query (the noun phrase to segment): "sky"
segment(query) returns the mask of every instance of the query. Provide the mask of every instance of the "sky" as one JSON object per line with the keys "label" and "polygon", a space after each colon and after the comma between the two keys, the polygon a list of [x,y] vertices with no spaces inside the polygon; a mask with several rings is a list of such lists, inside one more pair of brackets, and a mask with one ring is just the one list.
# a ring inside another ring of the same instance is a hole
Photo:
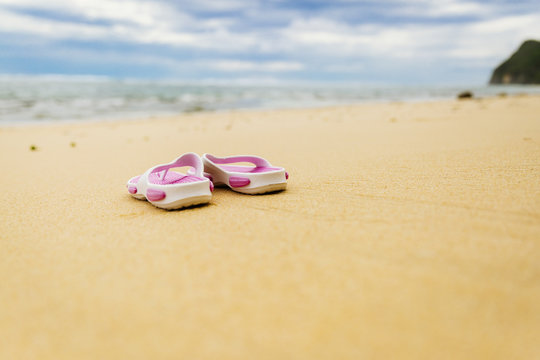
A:
{"label": "sky", "polygon": [[514,52],[525,39],[540,39],[540,6],[538,1],[398,0],[365,1],[343,0],[325,1],[187,0],[0,0],[0,74],[45,74],[99,76],[141,79],[169,79],[190,81],[271,83],[290,82],[321,82],[381,84],[485,84],[493,68]]}

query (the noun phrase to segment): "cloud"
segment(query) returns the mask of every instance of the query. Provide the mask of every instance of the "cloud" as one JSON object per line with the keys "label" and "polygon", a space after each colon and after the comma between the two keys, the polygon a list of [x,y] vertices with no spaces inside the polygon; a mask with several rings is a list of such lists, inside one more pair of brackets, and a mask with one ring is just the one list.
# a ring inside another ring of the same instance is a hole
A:
{"label": "cloud", "polygon": [[221,60],[216,61],[210,61],[205,63],[207,67],[219,70],[228,71],[242,71],[240,72],[249,71],[276,72],[283,72],[300,70],[304,69],[304,65],[298,62],[281,61],[265,62],[241,61]]}
{"label": "cloud", "polygon": [[400,0],[394,2],[400,16],[408,16],[436,18],[446,17],[487,15],[492,13],[492,8],[490,4],[471,1],[455,0],[440,0],[436,1],[426,0],[407,0],[399,1]]}
{"label": "cloud", "polygon": [[396,25],[386,24],[373,24],[351,25],[339,23],[325,19],[304,19],[295,21],[289,26],[281,31],[281,37],[287,39],[288,43],[281,50],[299,49],[300,51],[318,55],[329,54],[333,56],[357,58],[374,57],[383,57],[397,59],[420,59],[424,58],[435,59],[447,58],[474,59],[482,58],[491,59],[501,56],[505,56],[522,40],[540,34],[540,14],[524,14],[526,15],[507,16],[456,25],[452,24],[433,25],[429,24]]}
{"label": "cloud", "polygon": [[178,11],[165,3],[154,2],[135,0],[120,0],[114,1],[96,0],[92,1],[86,0],[62,0],[46,1],[24,0],[0,0],[0,5],[16,10],[26,9],[43,10],[77,16],[83,19],[90,20],[107,20],[118,21],[124,23],[132,23],[144,26],[151,26],[156,25],[156,21],[161,18],[169,18],[173,9],[176,17],[180,16],[179,21],[187,19]]}
{"label": "cloud", "polygon": [[[376,68],[383,77],[393,69],[408,66],[411,71],[420,71],[422,63],[449,69],[455,68],[457,63],[476,71],[479,66],[487,70],[506,56],[524,40],[540,35],[540,11],[525,1],[488,3],[469,0],[404,0],[368,1],[337,0],[333,2],[308,1],[295,3],[265,2],[243,0],[201,1],[93,0],[0,0],[0,33],[41,41],[41,48],[50,56],[70,43],[71,53],[82,52],[93,53],[97,62],[107,49],[129,46],[131,59],[138,52],[137,58],[171,69],[179,66],[198,70],[205,68],[217,73],[242,75],[255,72],[322,77],[326,74],[347,73],[363,76]],[[119,50],[101,61],[123,58]],[[22,44],[18,51],[24,53]]]}
{"label": "cloud", "polygon": [[[63,39],[109,41],[120,41],[128,43],[156,44],[217,50],[228,52],[256,44],[256,39],[247,34],[233,34],[210,20],[204,21],[191,28],[185,24],[197,22],[187,16],[182,16],[175,14],[173,23],[172,19],[167,20],[171,14],[161,17],[152,17],[150,11],[143,16],[129,16],[129,12],[117,15],[116,5],[109,8],[105,6],[94,6],[76,13],[87,19],[114,20],[122,20],[108,24],[96,24],[80,22],[65,21],[22,14],[12,10],[0,10],[0,31],[13,34],[25,34],[39,36],[47,40]],[[134,12],[137,8],[135,1],[125,1]],[[66,7],[75,14],[75,10],[79,10],[78,6]],[[159,14],[158,7],[154,7],[154,15]],[[202,26],[206,31],[193,31]],[[182,27],[189,28],[189,31],[183,31]],[[149,25],[156,22],[155,26]]]}

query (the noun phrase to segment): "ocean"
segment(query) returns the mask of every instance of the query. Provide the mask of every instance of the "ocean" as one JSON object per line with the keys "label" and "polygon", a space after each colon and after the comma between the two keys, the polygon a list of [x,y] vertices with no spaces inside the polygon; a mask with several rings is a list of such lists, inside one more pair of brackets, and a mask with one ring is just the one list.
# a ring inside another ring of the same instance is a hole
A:
{"label": "ocean", "polygon": [[429,101],[455,98],[459,92],[467,90],[472,91],[475,97],[494,96],[501,93],[514,94],[540,94],[540,86],[494,86],[480,85],[458,86],[435,86],[431,85],[409,86],[335,84],[259,84],[234,84],[203,82],[198,84],[178,81],[161,81],[125,80],[95,77],[37,76],[0,76],[0,124],[18,124],[69,121],[132,119],[194,112],[245,109],[304,108],[344,104],[352,104],[373,102],[418,101]]}

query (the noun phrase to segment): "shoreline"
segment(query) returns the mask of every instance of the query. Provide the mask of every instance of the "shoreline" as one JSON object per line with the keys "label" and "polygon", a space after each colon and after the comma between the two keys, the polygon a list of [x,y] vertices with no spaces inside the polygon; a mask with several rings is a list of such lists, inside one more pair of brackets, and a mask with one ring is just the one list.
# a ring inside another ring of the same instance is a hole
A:
{"label": "shoreline", "polygon": [[[5,95],[0,100],[0,107],[4,107],[4,112],[0,116],[0,126],[8,126],[60,122],[115,121],[129,119],[176,116],[189,113],[220,113],[230,111],[266,111],[290,109],[324,108],[330,106],[348,106],[360,104],[385,104],[395,102],[420,103],[427,102],[452,101],[462,91],[472,91],[476,97],[484,99],[497,96],[499,94],[540,96],[540,86],[436,85],[370,86],[356,86],[334,85],[307,87],[288,87],[284,86],[264,87],[257,86],[229,87],[222,87],[166,85],[150,82],[144,88],[141,84],[77,81],[57,82],[38,81],[34,84],[29,80],[27,84],[7,83],[2,86]],[[52,91],[42,91],[50,87]]]}
{"label": "shoreline", "polygon": [[469,99],[445,98],[421,99],[397,100],[384,100],[376,101],[372,99],[364,102],[357,102],[340,104],[322,105],[316,105],[305,107],[263,108],[244,108],[192,111],[166,114],[142,116],[136,115],[127,118],[122,116],[107,118],[108,117],[84,118],[73,120],[56,119],[58,120],[40,120],[20,121],[19,124],[17,120],[4,122],[0,121],[0,128],[34,127],[64,125],[69,126],[81,124],[99,124],[141,122],[184,117],[215,115],[217,116],[222,115],[226,116],[237,113],[261,113],[285,111],[303,111],[333,109],[345,107],[350,108],[365,106],[377,106],[407,104],[444,104],[449,103],[489,101],[491,100],[513,98],[536,98],[540,99],[540,94],[517,93],[482,97],[474,97]]}

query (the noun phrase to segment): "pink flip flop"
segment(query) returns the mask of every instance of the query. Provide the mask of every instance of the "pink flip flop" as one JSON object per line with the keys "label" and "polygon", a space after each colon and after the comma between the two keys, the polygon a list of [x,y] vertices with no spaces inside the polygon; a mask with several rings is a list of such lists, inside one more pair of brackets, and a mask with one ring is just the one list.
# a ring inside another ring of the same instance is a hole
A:
{"label": "pink flip flop", "polygon": [[[128,181],[127,186],[128,192],[134,197],[138,199],[145,199],[155,206],[161,208],[169,210],[210,202],[212,195],[213,185],[211,181],[203,176],[203,164],[201,159],[196,153],[186,153],[170,163],[155,166],[147,170],[144,174],[132,178]],[[185,167],[186,165],[192,167],[188,175],[173,171],[169,171],[169,169],[179,167]]]}
{"label": "pink flip flop", "polygon": [[[212,182],[216,185],[225,184],[235,191],[246,194],[258,194],[286,190],[288,175],[284,168],[272,166],[267,160],[256,156],[248,155],[231,156],[222,158],[214,156],[210,154],[204,154],[202,158],[204,165],[205,176],[209,177]],[[234,163],[246,163],[253,163],[254,166],[239,165]]]}

